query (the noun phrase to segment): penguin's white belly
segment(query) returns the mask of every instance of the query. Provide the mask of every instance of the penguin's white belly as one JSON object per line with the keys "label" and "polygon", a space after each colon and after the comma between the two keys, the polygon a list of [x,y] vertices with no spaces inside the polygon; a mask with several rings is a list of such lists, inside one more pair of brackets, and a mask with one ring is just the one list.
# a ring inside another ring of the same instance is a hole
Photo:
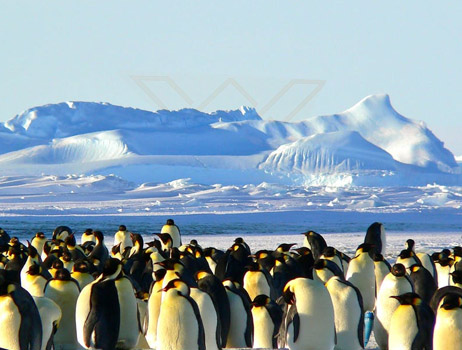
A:
{"label": "penguin's white belly", "polygon": [[269,313],[265,307],[253,307],[252,310],[252,314],[254,325],[254,331],[253,348],[266,348],[273,349],[273,344],[272,340],[273,336],[274,326],[273,322]]}
{"label": "penguin's white belly", "polygon": [[376,319],[374,323],[374,335],[378,345],[382,348],[386,348],[388,341],[388,335],[391,318],[394,312],[400,305],[396,299],[390,298],[390,296],[397,296],[405,293],[412,292],[412,288],[407,279],[403,278],[398,279],[390,273],[385,277],[378,295],[376,309],[375,313]]}
{"label": "penguin's white belly", "polygon": [[450,310],[446,310],[439,308],[437,314],[433,337],[433,350],[458,350],[462,349],[462,309]]}
{"label": "penguin's white belly", "polygon": [[72,282],[53,281],[48,284],[44,294],[44,296],[53,300],[60,308],[62,313],[62,317],[59,328],[55,335],[54,339],[56,345],[64,344],[75,345],[77,342],[75,316],[77,299],[79,295],[79,291],[76,284]]}
{"label": "penguin's white belly", "polygon": [[139,337],[139,324],[137,310],[137,304],[132,285],[126,278],[122,278],[115,281],[115,284],[117,289],[120,308],[120,324],[118,342],[117,341],[118,347],[122,347],[128,349],[133,347],[138,343]]}
{"label": "penguin's white belly", "polygon": [[418,331],[418,326],[417,326],[415,313],[413,307],[408,305],[400,305],[393,314],[390,323],[389,331],[388,344],[389,349],[398,350],[412,350],[412,345],[414,340],[417,335]]}
{"label": "penguin's white belly", "polygon": [[254,300],[256,296],[263,294],[268,296],[271,295],[270,288],[266,279],[266,278],[262,272],[254,272],[250,271],[245,274],[243,284],[244,289],[247,291],[251,300]]}
{"label": "penguin's white belly", "polygon": [[358,330],[361,317],[361,309],[359,304],[358,297],[354,289],[337,281],[338,277],[335,277],[327,283],[327,287],[331,296],[334,309],[335,323],[335,328],[337,336],[337,344],[335,348],[337,350],[357,350],[362,349],[362,344],[359,343],[358,334]]}
{"label": "penguin's white belly", "polygon": [[247,327],[247,313],[244,307],[242,300],[239,296],[228,290],[226,290],[228,297],[231,312],[229,333],[228,334],[226,348],[243,348],[247,347],[245,340],[245,331]]}
{"label": "penguin's white belly", "polygon": [[441,266],[440,264],[436,263],[435,265],[436,267],[438,279],[438,288],[441,288],[449,285],[449,280],[450,266]]}
{"label": "penguin's white belly", "polygon": [[212,300],[208,294],[196,288],[191,288],[190,296],[195,300],[198,306],[204,327],[206,350],[218,350],[216,332],[217,332],[218,318],[214,305]]}
{"label": "penguin's white belly", "polygon": [[76,307],[76,314],[75,319],[77,339],[80,345],[86,348],[84,341],[84,333],[83,333],[85,322],[91,309],[90,302],[91,293],[92,285],[96,282],[92,282],[84,288],[82,290],[77,300]]}
{"label": "penguin's white belly", "polygon": [[59,322],[62,316],[61,310],[57,304],[49,298],[43,297],[33,297],[41,318],[42,326],[42,345],[41,349],[45,350],[48,342],[52,334],[54,324]]}
{"label": "penguin's white belly", "polygon": [[21,316],[18,309],[13,300],[10,296],[0,296],[0,347],[10,350],[20,350],[19,339],[19,331],[21,323]]}
{"label": "penguin's white belly", "polygon": [[151,348],[156,348],[157,331],[158,319],[159,318],[161,302],[163,293],[157,291],[161,289],[160,282],[157,282],[153,287],[152,293],[148,300],[148,325],[146,335],[146,339],[148,343]]}
{"label": "penguin's white belly", "polygon": [[290,350],[330,350],[334,349],[335,343],[335,325],[333,305],[329,294],[326,288],[321,283],[315,282],[319,285],[304,289],[295,294],[297,310],[300,318],[300,328],[298,338],[294,343],[293,334],[293,324],[290,325],[287,339]]}
{"label": "penguin's white belly", "polygon": [[363,298],[364,311],[368,311],[366,310],[373,311],[375,304],[375,271],[374,264],[372,260],[370,262],[366,261],[363,256],[360,261],[357,261],[357,258],[351,260],[349,266],[346,277],[346,279],[359,289]]}
{"label": "penguin's white belly", "polygon": [[198,350],[198,341],[199,329],[196,317],[190,304],[184,297],[173,298],[169,300],[164,298],[159,317],[157,331],[157,345],[156,349],[163,350]]}

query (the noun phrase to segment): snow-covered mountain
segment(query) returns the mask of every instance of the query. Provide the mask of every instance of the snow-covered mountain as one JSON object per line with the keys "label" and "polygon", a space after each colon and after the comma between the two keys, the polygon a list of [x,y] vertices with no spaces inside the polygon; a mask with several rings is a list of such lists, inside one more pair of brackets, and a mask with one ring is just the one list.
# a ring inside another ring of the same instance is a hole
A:
{"label": "snow-covered mountain", "polygon": [[341,177],[343,184],[361,183],[362,178],[367,177],[367,183],[383,184],[383,177],[387,178],[386,183],[399,185],[403,180],[420,184],[433,183],[458,183],[460,169],[453,155],[435,135],[422,123],[407,119],[394,110],[387,95],[373,95],[366,98],[343,113],[312,118],[296,123],[262,120],[254,109],[243,107],[237,110],[206,113],[191,109],[152,112],[116,106],[105,103],[69,102],[32,108],[0,125],[0,167],[4,175],[77,174],[115,174],[135,182],[165,182],[188,177],[193,181],[208,184],[257,184],[263,181],[301,184],[314,183],[322,185],[323,179]]}

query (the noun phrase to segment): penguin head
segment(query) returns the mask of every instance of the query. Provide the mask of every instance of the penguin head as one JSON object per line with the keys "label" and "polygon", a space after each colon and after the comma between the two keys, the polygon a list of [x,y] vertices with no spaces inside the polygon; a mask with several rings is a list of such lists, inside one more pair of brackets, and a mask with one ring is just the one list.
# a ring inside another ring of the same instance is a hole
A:
{"label": "penguin head", "polygon": [[64,264],[62,260],[58,259],[55,259],[52,264],[52,269],[57,270],[62,269],[64,268]]}
{"label": "penguin head", "polygon": [[453,255],[458,257],[462,257],[462,247],[458,246],[457,246],[453,248]]}
{"label": "penguin head", "polygon": [[313,267],[315,270],[320,270],[324,269],[327,265],[327,260],[323,259],[317,259],[314,264]]}
{"label": "penguin head", "polygon": [[450,274],[455,285],[456,284],[462,284],[462,271],[458,270],[456,270],[450,273]]}
{"label": "penguin head", "polygon": [[166,221],[166,225],[172,226],[170,225],[175,225],[174,220],[172,219],[167,219]]}
{"label": "penguin head", "polygon": [[12,283],[11,282],[7,277],[6,271],[4,270],[0,270],[0,296],[2,296],[7,295],[11,293],[16,289],[16,285]]}
{"label": "penguin head", "polygon": [[160,290],[161,291],[166,292],[170,290],[170,289],[174,289],[181,293],[184,297],[190,294],[190,289],[188,285],[183,281],[180,279],[174,279],[170,281],[169,281],[165,287]]}
{"label": "penguin head", "polygon": [[324,257],[331,258],[332,258],[337,254],[337,250],[333,247],[329,246],[325,248],[323,252]]}
{"label": "penguin head", "polygon": [[102,232],[98,230],[94,231],[93,230],[93,234],[97,242],[102,243],[104,240],[104,236]]}
{"label": "penguin head", "polygon": [[170,234],[166,233],[157,233],[154,235],[157,235],[163,244],[169,247],[171,246],[172,242],[172,238]]}
{"label": "penguin head", "polygon": [[29,268],[27,272],[26,273],[32,276],[36,276],[41,274],[42,270],[40,266],[40,265],[33,263]]}
{"label": "penguin head", "polygon": [[153,272],[154,276],[154,280],[157,281],[155,282],[163,280],[163,279],[168,271],[165,269],[159,269]]}
{"label": "penguin head", "polygon": [[384,261],[384,258],[382,254],[378,253],[374,253],[373,257],[373,261],[375,262],[379,262]]}
{"label": "penguin head", "polygon": [[391,273],[396,277],[404,277],[406,274],[406,269],[404,265],[399,263],[398,263],[392,266]]}
{"label": "penguin head", "polygon": [[258,262],[252,261],[244,268],[248,271],[255,272],[256,272],[261,270],[261,266]]}
{"label": "penguin head", "polygon": [[284,244],[280,244],[277,248],[276,251],[283,253],[287,253],[292,247],[296,245],[296,243],[289,244],[285,243],[282,243]]}
{"label": "penguin head", "polygon": [[93,230],[91,228],[87,228],[83,233],[83,236],[89,236],[93,235]]}
{"label": "penguin head", "polygon": [[413,273],[419,273],[417,272],[421,271],[422,267],[420,264],[414,264],[409,267],[409,268],[412,274]]}
{"label": "penguin head", "polygon": [[405,249],[400,252],[399,257],[401,259],[407,259],[411,258],[415,256],[415,253],[411,250],[409,250]]}
{"label": "penguin head", "polygon": [[459,295],[451,293],[444,297],[440,307],[446,310],[452,310],[458,308],[460,308],[462,304],[462,299]]}
{"label": "penguin head", "polygon": [[161,242],[158,240],[156,239],[151,242],[146,243],[148,247],[157,249],[158,252],[161,251]]}
{"label": "penguin head", "polygon": [[212,274],[206,271],[199,271],[195,274],[194,278],[195,276],[196,281],[197,281],[201,280],[205,278],[210,278],[208,277],[213,276]]}
{"label": "penguin head", "polygon": [[408,292],[398,296],[390,296],[390,298],[392,298],[397,299],[401,306],[402,305],[412,305],[416,306],[421,305],[422,301],[422,300],[418,294],[412,292]]}
{"label": "penguin head", "polygon": [[189,244],[194,247],[198,247],[199,245],[197,240],[193,239],[192,239]]}
{"label": "penguin head", "polygon": [[40,239],[44,239],[46,238],[44,233],[42,232],[38,232],[35,234],[35,238]]}
{"label": "penguin head", "polygon": [[162,267],[166,270],[173,270],[177,272],[183,272],[184,268],[184,266],[182,262],[177,259],[165,259],[164,261],[158,262],[156,264],[161,266]]}
{"label": "penguin head", "polygon": [[66,237],[64,241],[66,246],[73,247],[77,246],[76,245],[76,241],[75,236],[73,233],[71,234],[70,235]]}
{"label": "penguin head", "polygon": [[67,269],[63,268],[59,269],[55,272],[55,274],[54,279],[62,281],[68,281],[72,280],[71,274],[70,273]]}
{"label": "penguin head", "polygon": [[37,249],[33,246],[31,245],[29,241],[27,241],[28,245],[28,256],[33,259],[39,258],[38,257],[38,253]]}
{"label": "penguin head", "polygon": [[19,248],[20,246],[20,242],[18,238],[16,237],[12,237],[9,242],[10,247],[14,247]]}
{"label": "penguin head", "polygon": [[312,253],[311,249],[310,249],[306,247],[301,247],[294,250],[301,256],[310,255],[312,255]]}
{"label": "penguin head", "polygon": [[120,260],[113,258],[108,258],[105,262],[103,267],[103,271],[102,273],[103,279],[113,279],[117,278],[120,274],[122,270],[122,266]]}
{"label": "penguin head", "polygon": [[72,230],[67,226],[58,226],[53,232],[53,239],[64,241],[72,232]]}
{"label": "penguin head", "polygon": [[291,281],[289,281],[284,287],[283,291],[282,296],[285,302],[290,305],[295,304],[295,294],[293,291],[293,280]]}
{"label": "penguin head", "polygon": [[132,241],[134,245],[138,245],[142,248],[144,244],[144,242],[142,236],[140,234],[132,233],[130,235]]}
{"label": "penguin head", "polygon": [[356,250],[356,256],[361,254],[364,253],[368,253],[372,251],[374,249],[374,245],[369,243],[363,243],[358,246]]}
{"label": "penguin head", "polygon": [[411,251],[413,251],[414,250],[415,242],[413,239],[408,239],[405,244],[405,249]]}
{"label": "penguin head", "polygon": [[124,225],[120,225],[118,229],[119,231],[124,232],[127,230],[126,226]]}
{"label": "penguin head", "polygon": [[72,268],[73,270],[73,272],[88,273],[89,273],[90,269],[90,267],[88,261],[81,259],[77,260],[76,260]]}
{"label": "penguin head", "polygon": [[256,296],[252,302],[251,305],[253,307],[263,307],[270,303],[271,301],[271,300],[267,295],[261,294],[257,296]]}
{"label": "penguin head", "polygon": [[71,261],[72,261],[72,256],[68,251],[64,251],[61,257],[60,258],[63,262],[67,263]]}

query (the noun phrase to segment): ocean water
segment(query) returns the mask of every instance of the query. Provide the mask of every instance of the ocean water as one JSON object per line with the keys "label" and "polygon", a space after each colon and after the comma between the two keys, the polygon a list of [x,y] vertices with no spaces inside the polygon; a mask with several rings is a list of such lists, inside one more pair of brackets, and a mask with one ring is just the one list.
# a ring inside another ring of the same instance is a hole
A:
{"label": "ocean water", "polygon": [[437,214],[408,213],[404,214],[388,213],[371,213],[319,211],[317,212],[289,212],[267,213],[222,214],[152,216],[34,216],[0,217],[0,226],[12,236],[16,236],[21,240],[31,239],[36,232],[43,231],[49,238],[57,226],[64,225],[69,226],[78,237],[88,228],[102,231],[106,237],[111,237],[118,230],[118,226],[122,224],[126,225],[129,231],[148,237],[159,231],[168,218],[172,218],[180,228],[183,236],[206,236],[225,235],[236,236],[270,235],[279,236],[300,234],[309,230],[315,231],[322,234],[343,233],[365,233],[369,225],[376,221],[382,222],[388,232],[400,233],[415,232],[427,232],[436,235],[448,233],[462,232],[462,218]]}

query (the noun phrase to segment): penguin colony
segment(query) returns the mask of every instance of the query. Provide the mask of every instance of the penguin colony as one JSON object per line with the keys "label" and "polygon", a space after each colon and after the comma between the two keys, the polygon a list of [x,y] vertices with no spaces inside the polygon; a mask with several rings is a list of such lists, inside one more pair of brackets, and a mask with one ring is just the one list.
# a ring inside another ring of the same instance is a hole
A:
{"label": "penguin colony", "polygon": [[313,231],[305,232],[303,247],[294,248],[294,244],[281,243],[276,249],[253,252],[242,238],[235,239],[231,247],[225,251],[210,247],[202,248],[196,240],[183,244],[178,226],[170,218],[153,241],[145,243],[141,235],[129,232],[122,224],[114,238],[114,246],[108,251],[102,232],[89,229],[82,234],[79,245],[70,227],[58,226],[49,240],[43,232],[38,232],[26,246],[0,228],[0,349],[19,350],[72,349],[123,349],[150,348],[162,350],[217,350],[225,348],[285,348],[297,350],[363,350],[372,330],[380,350],[419,349],[450,350],[462,348],[462,247],[430,254],[414,252],[414,241],[408,240],[393,265],[385,257],[385,231],[382,224],[374,223],[368,228],[364,242],[357,249],[354,257],[349,257],[333,247],[328,246],[322,236]]}

